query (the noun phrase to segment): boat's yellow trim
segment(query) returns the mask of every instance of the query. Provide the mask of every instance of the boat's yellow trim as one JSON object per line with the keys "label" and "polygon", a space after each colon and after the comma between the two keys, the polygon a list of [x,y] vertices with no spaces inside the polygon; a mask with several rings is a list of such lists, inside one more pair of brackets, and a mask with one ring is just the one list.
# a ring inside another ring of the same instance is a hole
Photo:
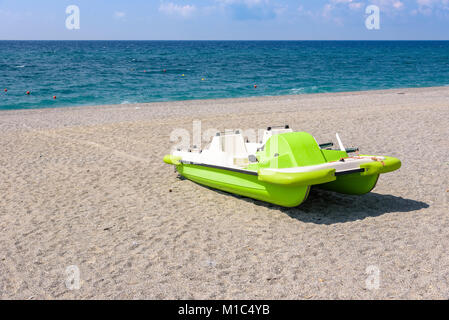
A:
{"label": "boat's yellow trim", "polygon": [[181,164],[180,160],[183,159],[179,156],[169,155],[165,155],[167,156],[164,156],[163,161],[168,164],[177,165]]}
{"label": "boat's yellow trim", "polygon": [[304,185],[312,185],[325,183],[336,180],[335,174],[335,170],[334,168],[308,172],[281,172],[268,169],[259,169],[258,173],[258,177],[259,181],[264,181],[270,183],[281,185],[299,186]]}
{"label": "boat's yellow trim", "polygon": [[[365,169],[365,171],[360,174],[364,176],[385,173],[397,170],[401,167],[401,161],[398,159],[393,157],[383,156],[385,160],[380,160],[367,163],[363,164],[360,165],[360,167]],[[368,156],[374,158],[377,156]]]}

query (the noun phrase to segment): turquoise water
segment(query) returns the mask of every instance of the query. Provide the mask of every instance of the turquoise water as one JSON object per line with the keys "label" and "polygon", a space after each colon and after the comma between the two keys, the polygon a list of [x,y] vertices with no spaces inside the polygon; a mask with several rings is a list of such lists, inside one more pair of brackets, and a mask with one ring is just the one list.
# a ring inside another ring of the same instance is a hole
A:
{"label": "turquoise water", "polygon": [[17,109],[129,103],[178,100],[299,94],[411,87],[440,86],[449,85],[449,42],[419,41],[415,42],[401,41],[233,41],[0,41],[0,109]]}

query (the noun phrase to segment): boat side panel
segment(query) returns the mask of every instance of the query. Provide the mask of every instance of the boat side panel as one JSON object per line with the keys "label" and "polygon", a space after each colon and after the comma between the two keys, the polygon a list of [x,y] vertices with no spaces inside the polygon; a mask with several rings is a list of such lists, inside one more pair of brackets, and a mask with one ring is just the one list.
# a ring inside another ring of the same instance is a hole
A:
{"label": "boat side panel", "polygon": [[177,170],[183,176],[197,183],[228,192],[287,207],[293,207],[298,205],[304,201],[308,195],[309,186],[291,186],[275,185],[259,181],[257,176],[238,172],[234,172],[222,169],[206,167],[190,164],[177,165]]}
{"label": "boat side panel", "polygon": [[359,173],[338,176],[336,180],[325,184],[317,185],[317,187],[337,192],[346,194],[359,195],[365,194],[371,191],[375,187],[379,177],[379,174],[369,175],[365,176]]}

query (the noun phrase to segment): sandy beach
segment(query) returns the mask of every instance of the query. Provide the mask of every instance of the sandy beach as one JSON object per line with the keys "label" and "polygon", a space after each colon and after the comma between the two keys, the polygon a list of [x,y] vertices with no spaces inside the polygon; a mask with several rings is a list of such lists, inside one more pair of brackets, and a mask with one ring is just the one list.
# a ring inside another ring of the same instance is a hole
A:
{"label": "sandy beach", "polygon": [[[378,299],[449,299],[449,87],[230,99],[7,111],[0,111],[0,298],[5,299]],[[402,169],[382,176],[372,193],[362,196],[349,196],[312,189],[309,199],[297,208],[284,208],[210,189],[180,178],[161,160],[173,145],[169,138],[173,129],[185,129],[191,132],[193,120],[201,120],[202,129],[262,129],[268,126],[288,124],[295,130],[309,132],[321,143],[333,140],[337,131],[348,146],[358,146],[363,153],[395,156],[402,160]],[[80,288],[73,290],[67,288],[66,268],[74,265],[80,272]],[[367,288],[371,274],[366,269],[379,271],[379,288]]]}

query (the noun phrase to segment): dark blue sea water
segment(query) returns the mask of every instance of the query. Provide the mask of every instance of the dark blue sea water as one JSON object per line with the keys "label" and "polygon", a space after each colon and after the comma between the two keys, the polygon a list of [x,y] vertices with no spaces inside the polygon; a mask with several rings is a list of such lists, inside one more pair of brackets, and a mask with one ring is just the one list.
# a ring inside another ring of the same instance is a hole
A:
{"label": "dark blue sea water", "polygon": [[128,103],[179,100],[297,94],[411,87],[440,86],[449,85],[449,42],[420,41],[416,42],[400,41],[387,42],[353,41],[294,41],[100,41],[0,41],[0,109],[16,109]]}

